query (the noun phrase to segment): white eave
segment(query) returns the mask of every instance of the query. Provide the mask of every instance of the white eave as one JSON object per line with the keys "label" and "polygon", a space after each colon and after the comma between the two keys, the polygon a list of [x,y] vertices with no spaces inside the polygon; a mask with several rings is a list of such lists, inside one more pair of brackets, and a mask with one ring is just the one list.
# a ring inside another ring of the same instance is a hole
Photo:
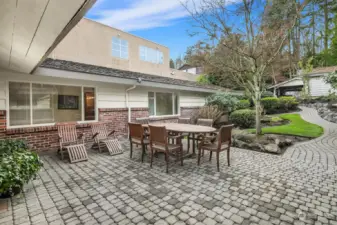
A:
{"label": "white eave", "polygon": [[5,0],[1,1],[0,12],[1,17],[0,22],[0,28],[1,32],[0,39],[0,68],[12,70],[25,73],[31,73],[44,59],[62,39],[77,23],[84,15],[89,8],[94,4],[96,0],[19,0]]}

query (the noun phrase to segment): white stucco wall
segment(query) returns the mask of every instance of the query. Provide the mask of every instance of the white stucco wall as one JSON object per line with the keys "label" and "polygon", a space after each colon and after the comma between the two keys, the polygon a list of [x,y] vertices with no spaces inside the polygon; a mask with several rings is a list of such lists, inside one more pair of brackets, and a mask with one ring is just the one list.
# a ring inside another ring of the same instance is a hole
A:
{"label": "white stucco wall", "polygon": [[318,77],[314,77],[310,78],[309,83],[310,90],[311,96],[324,96],[328,95],[330,90],[333,92],[337,92],[334,90],[333,90],[330,84],[325,83],[323,75]]}

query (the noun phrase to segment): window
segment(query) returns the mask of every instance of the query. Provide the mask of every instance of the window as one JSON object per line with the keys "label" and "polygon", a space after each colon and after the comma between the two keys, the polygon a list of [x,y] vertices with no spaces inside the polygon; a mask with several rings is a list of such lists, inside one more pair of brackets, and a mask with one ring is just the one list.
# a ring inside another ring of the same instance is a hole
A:
{"label": "window", "polygon": [[112,54],[115,58],[116,57],[124,59],[128,59],[128,41],[121,39],[117,37],[113,37],[112,40]]}
{"label": "window", "polygon": [[161,51],[150,48],[144,46],[140,46],[140,58],[141,60],[153,63],[159,64],[163,64],[163,53]]}
{"label": "window", "polygon": [[174,93],[153,92],[149,92],[148,94],[149,106],[149,112],[151,116],[171,115],[175,115],[179,113],[178,108],[178,99],[179,101],[178,96]]}
{"label": "window", "polygon": [[90,87],[67,86],[63,85],[40,84],[34,83],[29,83],[9,82],[9,126],[29,125],[44,124],[60,122],[83,121],[95,120],[95,89]]}

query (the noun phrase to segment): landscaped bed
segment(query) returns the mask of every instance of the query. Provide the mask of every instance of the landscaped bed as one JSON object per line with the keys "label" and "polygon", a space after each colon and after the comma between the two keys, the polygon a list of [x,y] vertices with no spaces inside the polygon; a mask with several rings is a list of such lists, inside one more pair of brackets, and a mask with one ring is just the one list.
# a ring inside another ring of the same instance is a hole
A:
{"label": "landscaped bed", "polygon": [[[278,134],[291,135],[303,137],[315,138],[320,136],[323,134],[324,130],[321,126],[307,122],[307,121],[303,120],[299,114],[281,114],[283,115],[279,115],[279,118],[290,121],[290,123],[285,125],[278,126],[266,127],[262,128],[262,134]],[[250,130],[251,132],[255,132],[255,130]]]}
{"label": "landscaped bed", "polygon": [[235,129],[233,133],[233,146],[243,148],[259,151],[272,153],[277,154],[281,154],[290,146],[296,143],[300,142],[307,141],[313,138],[316,138],[322,135],[324,131],[323,128],[318,125],[310,123],[302,119],[299,114],[280,114],[282,115],[265,116],[262,120],[263,127],[262,130],[262,135],[257,137],[255,134],[255,129]]}

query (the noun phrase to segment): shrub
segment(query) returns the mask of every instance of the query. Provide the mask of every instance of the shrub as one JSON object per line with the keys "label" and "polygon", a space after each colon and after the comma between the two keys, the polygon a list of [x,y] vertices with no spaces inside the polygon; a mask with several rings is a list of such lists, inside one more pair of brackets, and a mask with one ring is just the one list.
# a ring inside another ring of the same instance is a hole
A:
{"label": "shrub", "polygon": [[24,184],[28,182],[36,176],[42,165],[42,163],[36,153],[29,151],[27,146],[24,142],[20,141],[12,140],[2,140],[0,143],[0,196],[8,197],[20,192]]}
{"label": "shrub", "polygon": [[251,108],[250,107],[251,104],[249,100],[241,100],[237,103],[236,108],[236,110],[245,109]]}
{"label": "shrub", "polygon": [[205,106],[199,109],[198,119],[199,118],[212,119],[214,122],[220,118],[224,113],[224,112],[219,110],[218,106],[214,105],[209,105],[211,106]]}
{"label": "shrub", "polygon": [[285,111],[293,110],[297,108],[298,104],[299,104],[295,97],[289,96],[284,96],[279,98],[279,109]]}
{"label": "shrub", "polygon": [[277,110],[279,106],[279,99],[275,97],[266,97],[268,98],[263,98],[261,99],[261,103],[265,112],[265,113],[269,114],[271,113],[275,113]]}
{"label": "shrub", "polygon": [[230,116],[230,120],[233,124],[242,128],[250,128],[254,126],[255,122],[255,112],[254,110],[246,109],[241,109],[243,110],[238,110],[233,112]]}
{"label": "shrub", "polygon": [[222,111],[226,111],[231,112],[235,110],[235,107],[238,101],[237,97],[234,96],[224,92],[220,92],[215,94],[214,94],[206,98],[206,105],[217,105],[219,110]]}

